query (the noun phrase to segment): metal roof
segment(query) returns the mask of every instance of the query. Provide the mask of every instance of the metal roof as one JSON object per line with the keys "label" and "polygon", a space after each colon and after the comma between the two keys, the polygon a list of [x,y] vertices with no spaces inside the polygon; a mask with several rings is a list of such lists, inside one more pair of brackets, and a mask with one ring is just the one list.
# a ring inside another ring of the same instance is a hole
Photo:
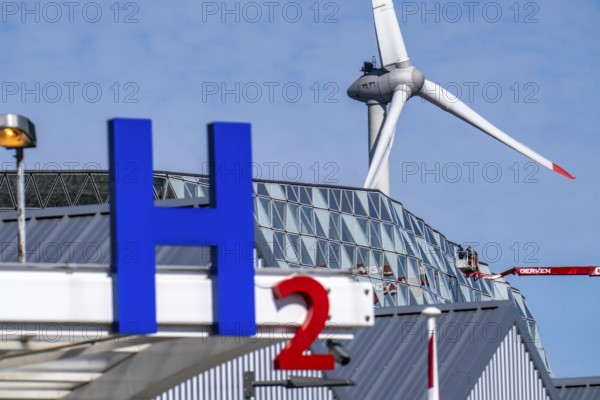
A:
{"label": "metal roof", "polygon": [[579,378],[573,378],[555,379],[554,382],[562,400],[595,400],[600,399],[600,377],[583,377]]}
{"label": "metal roof", "polygon": [[[427,374],[426,319],[420,314],[426,306],[379,309],[376,313],[375,328],[356,332],[355,339],[345,345],[353,360],[346,366],[337,366],[335,371],[326,373],[328,378],[338,378],[351,379],[358,384],[354,388],[334,388],[338,399],[379,399],[398,398],[398,394],[407,399],[422,399],[427,389]],[[533,362],[537,368],[551,399],[559,399],[554,384],[534,346],[533,340],[513,304],[508,301],[435,305],[442,310],[442,314],[437,320],[440,343],[438,348],[440,391],[447,399],[466,399],[505,337],[515,325]]]}
{"label": "metal roof", "polygon": [[66,396],[73,390],[99,378],[105,373],[144,349],[150,344],[159,340],[155,338],[133,337],[128,340],[120,340],[115,336],[89,341],[60,340],[60,332],[51,332],[57,340],[53,343],[42,341],[33,333],[27,333],[19,332],[23,339],[20,343],[15,337],[3,345],[0,351],[0,399],[57,399]]}
{"label": "metal roof", "polygon": [[[27,233],[27,262],[32,263],[83,264],[110,264],[110,216],[108,203],[92,205],[63,207],[33,210],[28,210],[26,227]],[[195,266],[206,267],[210,266],[210,249],[206,247],[157,246],[157,265],[170,266]],[[18,262],[17,245],[16,211],[0,212],[0,263]],[[164,206],[197,207],[207,205],[206,198],[159,200],[156,205]]]}

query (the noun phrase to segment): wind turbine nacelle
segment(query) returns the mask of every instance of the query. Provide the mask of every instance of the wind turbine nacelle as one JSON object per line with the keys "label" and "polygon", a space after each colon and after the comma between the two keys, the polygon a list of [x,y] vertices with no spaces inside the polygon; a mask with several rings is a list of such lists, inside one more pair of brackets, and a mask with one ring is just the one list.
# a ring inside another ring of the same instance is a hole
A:
{"label": "wind turbine nacelle", "polygon": [[407,92],[412,95],[418,93],[423,86],[425,78],[420,70],[412,66],[399,69],[395,69],[389,72],[384,69],[375,69],[371,72],[364,75],[353,83],[348,89],[347,93],[349,97],[355,100],[366,103],[370,101],[386,104],[391,102],[394,91],[399,88]]}

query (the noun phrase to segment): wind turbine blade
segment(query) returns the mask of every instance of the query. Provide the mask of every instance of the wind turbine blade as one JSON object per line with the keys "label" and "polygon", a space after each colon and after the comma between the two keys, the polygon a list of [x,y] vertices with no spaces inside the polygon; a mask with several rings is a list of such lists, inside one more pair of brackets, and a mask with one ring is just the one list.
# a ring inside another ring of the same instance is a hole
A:
{"label": "wind turbine blade", "polygon": [[508,146],[542,165],[543,166],[560,174],[570,179],[575,179],[573,176],[556,164],[547,159],[536,152],[508,135],[493,125],[444,88],[433,82],[426,80],[423,87],[418,95],[426,100],[461,119]]}
{"label": "wind turbine blade", "polygon": [[372,0],[374,19],[378,44],[381,62],[383,67],[390,70],[394,68],[396,64],[409,60],[409,59],[402,36],[392,0]]}
{"label": "wind turbine blade", "polygon": [[396,127],[399,118],[403,108],[410,96],[409,92],[399,89],[394,92],[389,110],[380,133],[376,144],[376,148],[371,161],[367,177],[364,184],[365,188],[371,189],[375,188],[376,183],[383,170],[382,168],[389,156],[390,151],[393,144]]}

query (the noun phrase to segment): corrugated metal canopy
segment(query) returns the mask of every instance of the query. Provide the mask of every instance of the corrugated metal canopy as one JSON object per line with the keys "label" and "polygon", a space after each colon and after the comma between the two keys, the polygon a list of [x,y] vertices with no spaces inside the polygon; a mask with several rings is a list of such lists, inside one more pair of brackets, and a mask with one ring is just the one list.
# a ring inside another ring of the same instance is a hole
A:
{"label": "corrugated metal canopy", "polygon": [[[41,343],[38,338],[31,332],[31,342],[22,341],[20,347],[18,342],[12,341],[4,343],[0,348],[0,399],[58,399],[68,395],[73,390],[97,379],[104,373],[146,348],[150,343],[159,341],[157,339],[137,338],[124,340],[113,337],[106,338],[95,341],[62,341],[54,343]],[[127,343],[128,340],[136,341],[138,345]]]}
{"label": "corrugated metal canopy", "polygon": [[[327,373],[327,377],[350,379],[356,382],[358,386],[351,388],[334,388],[338,399],[390,399],[394,398],[413,399],[424,398],[427,388],[427,374],[426,319],[420,314],[425,306],[377,310],[375,327],[364,331],[357,331],[354,340],[344,346],[353,358],[347,366],[338,366],[335,371]],[[533,345],[532,339],[512,303],[508,301],[475,303],[435,305],[443,311],[437,321],[439,340],[438,353],[439,363],[440,391],[446,399],[466,399],[499,346],[511,328],[516,325],[527,349],[552,399],[559,399],[554,385]],[[318,349],[320,353],[326,350]]]}

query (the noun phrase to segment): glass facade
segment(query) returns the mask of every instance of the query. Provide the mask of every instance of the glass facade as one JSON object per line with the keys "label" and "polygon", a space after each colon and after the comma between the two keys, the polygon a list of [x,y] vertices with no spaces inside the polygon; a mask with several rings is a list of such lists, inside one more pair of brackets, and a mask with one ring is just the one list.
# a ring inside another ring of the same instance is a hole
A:
{"label": "glass facade", "polygon": [[[357,280],[371,283],[375,287],[373,300],[375,307],[382,307],[496,300],[512,300],[528,323],[532,336],[543,358],[546,359],[535,321],[529,311],[522,295],[503,280],[492,281],[465,277],[457,266],[456,253],[457,245],[406,209],[402,204],[374,191],[360,189],[282,182],[254,181],[256,233],[256,245],[262,266],[289,269],[304,269],[325,268],[351,270]],[[26,173],[26,204],[28,208],[45,208],[105,203],[109,201],[108,175],[106,171],[71,171],[67,172],[46,171]],[[208,177],[201,175],[185,175],[167,172],[155,172],[154,177],[154,199],[199,198],[209,196]],[[16,176],[14,172],[0,173],[0,210],[14,210],[16,202]]]}
{"label": "glass facade", "polygon": [[357,280],[371,282],[375,289],[374,302],[376,306],[398,306],[486,300],[511,298],[505,282],[492,282],[466,278],[456,267],[455,255],[457,246],[407,210],[403,206],[378,192],[372,191],[272,182],[255,182],[255,215],[257,224],[267,246],[261,252],[266,259],[264,265],[282,268],[326,268],[352,270]]}

